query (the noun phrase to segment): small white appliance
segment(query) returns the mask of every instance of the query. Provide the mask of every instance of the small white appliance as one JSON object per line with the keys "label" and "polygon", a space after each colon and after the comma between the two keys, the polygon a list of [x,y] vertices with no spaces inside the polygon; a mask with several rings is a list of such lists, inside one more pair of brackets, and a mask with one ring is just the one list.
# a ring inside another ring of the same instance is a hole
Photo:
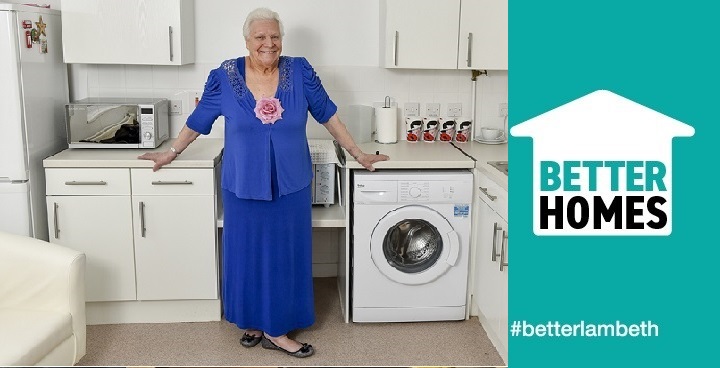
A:
{"label": "small white appliance", "polygon": [[61,29],[60,11],[25,5],[0,3],[0,60],[0,102],[2,106],[0,122],[0,231],[48,239],[46,208],[45,201],[45,179],[42,160],[66,148],[66,133],[64,121],[64,106],[68,101],[67,67],[62,60]]}
{"label": "small white appliance", "polygon": [[465,170],[388,170],[375,172],[359,171],[354,173],[352,240],[352,321],[357,322],[404,322],[415,321],[460,320],[466,317],[466,309],[470,229],[471,230],[472,174]]}
{"label": "small white appliance", "polygon": [[67,140],[70,148],[156,148],[169,138],[169,100],[162,98],[126,98],[92,97],[76,101],[67,104],[65,110],[65,119],[67,127]]}
{"label": "small white appliance", "polygon": [[314,175],[311,183],[312,193],[312,205],[324,205],[326,208],[335,203],[336,195],[336,188],[340,188],[338,171],[340,166],[344,165],[344,156],[341,149],[336,141],[323,139],[309,139],[308,143],[310,151]]}

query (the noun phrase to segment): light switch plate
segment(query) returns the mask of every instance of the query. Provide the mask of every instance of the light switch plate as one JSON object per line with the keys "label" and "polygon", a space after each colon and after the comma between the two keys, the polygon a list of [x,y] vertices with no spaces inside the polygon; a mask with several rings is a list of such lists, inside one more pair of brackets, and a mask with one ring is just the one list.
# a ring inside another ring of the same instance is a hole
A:
{"label": "light switch plate", "polygon": [[450,117],[461,117],[462,115],[462,103],[449,103],[447,109],[448,114],[446,114]]}
{"label": "light switch plate", "polygon": [[181,115],[182,113],[182,100],[172,100],[170,101],[169,110],[169,114],[172,115]]}
{"label": "light switch plate", "polygon": [[404,106],[404,116],[420,116],[419,112],[420,104],[418,103],[405,103]]}
{"label": "light switch plate", "polygon": [[426,106],[426,114],[427,116],[438,117],[440,114],[440,103],[427,103]]}

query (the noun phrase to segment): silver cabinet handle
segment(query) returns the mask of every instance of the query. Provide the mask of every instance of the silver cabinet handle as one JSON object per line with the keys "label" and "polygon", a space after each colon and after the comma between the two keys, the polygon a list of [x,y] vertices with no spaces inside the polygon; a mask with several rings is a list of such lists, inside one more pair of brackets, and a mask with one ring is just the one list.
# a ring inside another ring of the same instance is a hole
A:
{"label": "silver cabinet handle", "polygon": [[67,181],[66,180],[65,185],[107,185],[107,182],[103,181]]}
{"label": "silver cabinet handle", "polygon": [[57,202],[54,202],[53,217],[54,215],[54,233],[55,239],[58,239],[60,230],[59,229],[58,210],[59,206]]}
{"label": "silver cabinet handle", "polygon": [[151,184],[154,185],[192,185],[193,183],[194,182],[190,181],[184,180],[186,181],[152,181]]}
{"label": "silver cabinet handle", "polygon": [[501,250],[500,271],[504,271],[504,268],[508,267],[508,262],[506,262],[506,254],[508,250],[507,248],[508,236],[507,232],[503,230],[502,246]]}
{"label": "silver cabinet handle", "polygon": [[487,188],[479,187],[479,189],[492,201],[496,201],[494,200],[498,197],[496,196],[490,195]]}
{"label": "silver cabinet handle", "polygon": [[146,232],[145,221],[145,207],[144,202],[140,201],[139,204],[140,219],[141,225],[141,237],[145,237]]}
{"label": "silver cabinet handle", "polygon": [[394,65],[396,66],[398,65],[397,56],[399,37],[399,32],[397,31],[395,31],[395,35],[393,47],[393,55]]}
{"label": "silver cabinet handle", "polygon": [[170,61],[173,61],[174,56],[173,51],[173,31],[172,26],[169,26],[169,51]]}
{"label": "silver cabinet handle", "polygon": [[472,40],[473,34],[471,33],[469,33],[468,38],[468,44],[467,63],[467,67],[471,67],[472,61],[471,62],[472,54]]}
{"label": "silver cabinet handle", "polygon": [[494,223],[493,240],[491,258],[493,262],[497,260],[497,257],[501,255],[502,254],[497,253],[497,249],[496,244],[497,238],[496,236],[498,231],[503,231],[502,227],[498,226],[497,222]]}

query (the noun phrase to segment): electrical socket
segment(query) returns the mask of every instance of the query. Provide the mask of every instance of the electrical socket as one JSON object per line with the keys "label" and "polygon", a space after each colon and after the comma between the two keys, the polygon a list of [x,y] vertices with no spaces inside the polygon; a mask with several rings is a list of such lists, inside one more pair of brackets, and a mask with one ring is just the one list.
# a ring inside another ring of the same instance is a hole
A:
{"label": "electrical socket", "polygon": [[446,114],[450,117],[461,117],[462,115],[462,103],[449,103],[447,109],[448,114]]}
{"label": "electrical socket", "polygon": [[508,103],[500,103],[499,106],[499,117],[504,117],[508,115]]}
{"label": "electrical socket", "polygon": [[405,103],[404,106],[404,116],[419,116],[419,108],[420,104],[418,103]]}
{"label": "electrical socket", "polygon": [[427,103],[426,106],[426,115],[429,116],[434,117],[438,117],[440,113],[440,103]]}
{"label": "electrical socket", "polygon": [[187,90],[183,93],[185,93],[185,106],[189,113],[191,113],[195,108],[199,102],[202,95],[203,90]]}
{"label": "electrical socket", "polygon": [[169,114],[172,115],[178,115],[182,114],[182,100],[171,100],[169,106]]}

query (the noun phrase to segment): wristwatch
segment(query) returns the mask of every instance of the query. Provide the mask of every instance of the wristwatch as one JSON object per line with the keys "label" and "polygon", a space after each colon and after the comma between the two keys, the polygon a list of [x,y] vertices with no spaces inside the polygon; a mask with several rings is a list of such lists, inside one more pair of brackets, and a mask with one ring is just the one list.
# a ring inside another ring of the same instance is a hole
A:
{"label": "wristwatch", "polygon": [[179,153],[181,152],[178,152],[175,148],[171,146],[170,148],[171,149],[169,150],[177,155],[181,154]]}

